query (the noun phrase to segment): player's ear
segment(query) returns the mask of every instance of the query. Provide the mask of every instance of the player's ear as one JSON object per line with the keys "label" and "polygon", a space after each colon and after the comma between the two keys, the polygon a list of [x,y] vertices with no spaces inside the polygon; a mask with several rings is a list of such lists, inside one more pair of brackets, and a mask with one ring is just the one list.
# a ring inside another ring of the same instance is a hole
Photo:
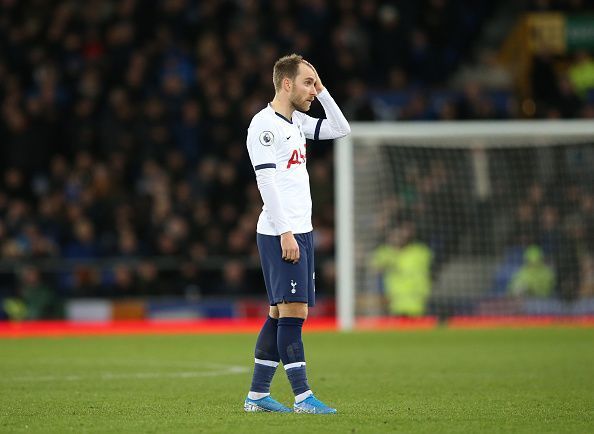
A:
{"label": "player's ear", "polygon": [[290,91],[291,90],[292,82],[288,77],[284,77],[282,83],[283,83],[283,87],[286,91]]}

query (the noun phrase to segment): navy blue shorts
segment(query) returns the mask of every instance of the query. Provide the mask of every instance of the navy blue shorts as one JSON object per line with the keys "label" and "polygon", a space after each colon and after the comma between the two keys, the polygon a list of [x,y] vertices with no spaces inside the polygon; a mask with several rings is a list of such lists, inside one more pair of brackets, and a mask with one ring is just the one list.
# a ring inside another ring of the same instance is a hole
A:
{"label": "navy blue shorts", "polygon": [[283,260],[280,242],[280,236],[257,234],[257,241],[264,278],[270,305],[273,306],[283,302],[301,302],[306,303],[311,307],[315,305],[315,278],[313,232],[294,235],[299,246],[300,258],[296,264]]}

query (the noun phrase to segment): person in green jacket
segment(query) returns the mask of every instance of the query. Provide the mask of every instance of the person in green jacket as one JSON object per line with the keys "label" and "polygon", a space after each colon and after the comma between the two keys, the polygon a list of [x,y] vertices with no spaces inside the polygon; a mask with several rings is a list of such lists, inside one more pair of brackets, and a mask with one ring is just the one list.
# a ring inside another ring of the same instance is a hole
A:
{"label": "person in green jacket", "polygon": [[389,302],[389,310],[392,315],[417,317],[425,313],[427,301],[431,291],[431,271],[432,253],[430,248],[424,244],[415,240],[415,226],[411,223],[404,223],[393,231],[389,238],[389,243],[376,248],[372,254],[371,263],[373,268],[383,273],[384,289]]}
{"label": "person in green jacket", "polygon": [[582,50],[576,54],[576,61],[569,69],[568,73],[571,84],[580,98],[585,99],[589,90],[594,89],[594,60],[590,54],[586,51]]}
{"label": "person in green jacket", "polygon": [[523,296],[521,295],[540,297],[547,297],[551,295],[555,284],[555,273],[544,261],[543,254],[540,248],[535,245],[528,246],[524,253],[524,264],[513,276],[508,289],[509,293],[515,296]]}
{"label": "person in green jacket", "polygon": [[1,307],[5,312],[9,319],[14,321],[51,319],[62,317],[62,305],[52,289],[43,280],[40,272],[37,268],[28,265],[19,270],[20,285],[17,290],[18,296],[5,299]]}

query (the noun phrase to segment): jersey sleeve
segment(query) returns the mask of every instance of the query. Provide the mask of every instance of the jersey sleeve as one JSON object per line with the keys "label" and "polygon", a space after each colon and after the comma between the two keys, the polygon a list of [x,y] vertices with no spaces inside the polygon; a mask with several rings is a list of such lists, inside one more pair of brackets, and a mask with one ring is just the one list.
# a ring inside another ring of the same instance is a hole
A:
{"label": "jersey sleeve", "polygon": [[315,118],[308,115],[304,113],[299,112],[295,112],[298,117],[300,118],[303,132],[307,139],[320,140],[320,134],[322,123],[326,120],[322,118]]}
{"label": "jersey sleeve", "polygon": [[301,120],[303,131],[307,139],[322,140],[333,139],[343,137],[350,133],[350,127],[342,112],[326,88],[316,96],[325,110],[326,119],[320,118],[314,118],[306,114],[300,112],[296,112]]}
{"label": "jersey sleeve", "polygon": [[276,168],[276,149],[279,138],[275,130],[260,122],[255,122],[248,128],[247,141],[247,145],[248,151],[252,165],[255,171],[267,168]]}
{"label": "jersey sleeve", "polygon": [[282,234],[291,230],[291,227],[283,209],[278,188],[276,184],[276,150],[279,138],[277,133],[268,124],[257,122],[253,122],[248,129],[247,142],[248,151],[256,176],[257,183],[265,208],[269,215],[278,233]]}

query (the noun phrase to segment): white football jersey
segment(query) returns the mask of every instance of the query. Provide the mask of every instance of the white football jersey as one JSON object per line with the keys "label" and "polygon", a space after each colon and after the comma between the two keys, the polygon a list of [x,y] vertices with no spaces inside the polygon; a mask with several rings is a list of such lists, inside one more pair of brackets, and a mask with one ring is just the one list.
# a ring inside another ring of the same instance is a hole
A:
{"label": "white football jersey", "polygon": [[[323,90],[318,97],[325,109],[328,119],[317,119],[295,110],[290,120],[286,118],[274,110],[270,104],[254,116],[248,129],[247,140],[247,149],[256,174],[260,171],[274,170],[274,183],[278,191],[279,203],[273,206],[280,206],[280,214],[284,217],[281,222],[275,222],[266,199],[257,226],[257,232],[266,235],[279,235],[289,230],[295,234],[313,231],[311,219],[312,205],[308,173],[306,169],[307,159],[307,148],[306,139],[329,139],[343,136],[351,132],[348,123],[327,91]],[[332,106],[330,111],[337,114],[330,119],[328,105]]]}

